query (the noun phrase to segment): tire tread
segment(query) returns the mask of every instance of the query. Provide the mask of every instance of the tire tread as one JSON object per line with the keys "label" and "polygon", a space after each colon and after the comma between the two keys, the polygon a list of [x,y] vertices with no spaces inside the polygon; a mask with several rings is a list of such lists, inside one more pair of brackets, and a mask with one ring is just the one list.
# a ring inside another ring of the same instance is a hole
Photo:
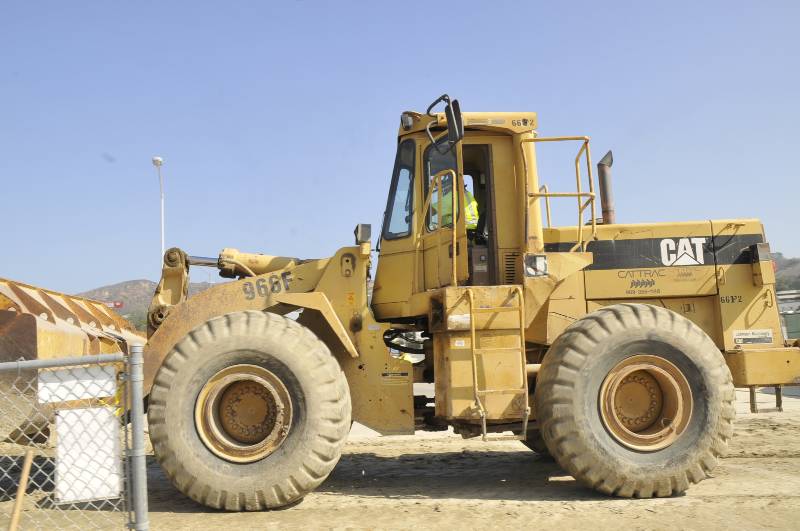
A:
{"label": "tire tread", "polygon": [[[728,441],[732,435],[735,412],[733,404],[734,394],[731,375],[718,349],[711,340],[696,324],[669,310],[652,305],[628,303],[602,308],[572,324],[553,344],[545,358],[537,380],[534,401],[544,441],[557,462],[580,482],[605,493],[623,497],[662,497],[682,493],[692,483],[696,483],[708,477],[727,448]],[[710,444],[697,446],[685,467],[671,470],[658,477],[632,478],[597,458],[578,436],[579,427],[574,414],[571,394],[562,392],[563,388],[574,388],[590,352],[584,345],[597,345],[616,330],[644,326],[654,326],[680,334],[692,343],[700,344],[701,365],[713,369],[708,371],[712,385],[719,386],[721,399]],[[569,371],[563,371],[561,367],[569,367]]]}
{"label": "tire tread", "polygon": [[[151,407],[148,414],[151,439],[155,454],[166,475],[177,488],[196,501],[213,508],[233,510],[259,510],[277,508],[298,500],[316,488],[329,474],[338,461],[350,427],[350,395],[346,379],[338,363],[324,343],[306,327],[280,315],[256,311],[242,311],[211,319],[191,332],[175,346],[166,358],[156,375],[150,397]],[[302,357],[306,373],[312,375],[325,398],[319,405],[324,411],[314,429],[317,434],[303,446],[304,455],[295,470],[281,478],[275,478],[272,485],[245,492],[237,485],[235,491],[219,484],[219,478],[193,476],[183,464],[170,443],[168,427],[166,423],[166,403],[174,375],[192,361],[193,355],[201,351],[204,345],[235,334],[277,335],[290,348],[303,353]],[[216,495],[212,496],[212,488],[219,488]]]}

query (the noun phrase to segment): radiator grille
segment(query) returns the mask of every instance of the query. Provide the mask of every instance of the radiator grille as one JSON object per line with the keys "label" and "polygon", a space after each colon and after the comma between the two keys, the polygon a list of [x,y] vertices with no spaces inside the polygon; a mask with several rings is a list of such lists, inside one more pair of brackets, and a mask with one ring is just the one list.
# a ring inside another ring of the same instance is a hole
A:
{"label": "radiator grille", "polygon": [[517,274],[519,258],[520,254],[517,252],[508,252],[503,254],[503,263],[504,267],[503,274],[503,282],[506,284],[514,284],[518,283],[517,278],[518,278]]}

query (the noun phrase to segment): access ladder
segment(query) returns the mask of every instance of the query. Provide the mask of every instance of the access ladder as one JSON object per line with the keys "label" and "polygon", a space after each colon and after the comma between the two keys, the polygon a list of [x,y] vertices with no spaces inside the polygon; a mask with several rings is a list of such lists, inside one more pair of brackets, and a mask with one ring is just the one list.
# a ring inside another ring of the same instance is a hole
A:
{"label": "access ladder", "polygon": [[[528,395],[529,391],[526,370],[525,335],[525,313],[523,292],[521,286],[510,286],[509,305],[481,307],[476,307],[474,289],[467,286],[465,295],[468,302],[470,330],[470,347],[471,351],[474,400],[477,406],[481,421],[481,432],[483,440],[487,440],[487,409],[485,405],[485,399],[492,395],[516,395],[525,405],[522,420],[522,429],[519,435],[507,437],[513,439],[525,440],[527,435],[527,427],[531,409],[528,405]],[[482,388],[479,384],[479,358],[492,354],[496,354],[503,351],[518,353],[520,362],[522,386],[506,388]],[[519,346],[513,347],[477,347],[481,335],[494,330],[491,325],[493,318],[502,313],[516,312],[518,316]],[[477,327],[478,315],[490,315],[485,326],[481,328]]]}

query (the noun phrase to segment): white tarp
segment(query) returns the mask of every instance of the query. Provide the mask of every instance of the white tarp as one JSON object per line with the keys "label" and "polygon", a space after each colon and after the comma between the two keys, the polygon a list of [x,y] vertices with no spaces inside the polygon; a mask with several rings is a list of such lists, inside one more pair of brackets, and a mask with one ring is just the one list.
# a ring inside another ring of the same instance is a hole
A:
{"label": "white tarp", "polygon": [[56,442],[55,495],[57,501],[61,503],[88,501],[120,497],[122,484],[121,459],[120,421],[115,415],[112,408],[104,407],[61,410],[56,413]]}
{"label": "white tarp", "polygon": [[103,366],[78,367],[55,370],[40,370],[38,374],[38,399],[40,403],[50,403],[95,398],[104,398],[114,396],[116,391],[116,372],[113,364]]}

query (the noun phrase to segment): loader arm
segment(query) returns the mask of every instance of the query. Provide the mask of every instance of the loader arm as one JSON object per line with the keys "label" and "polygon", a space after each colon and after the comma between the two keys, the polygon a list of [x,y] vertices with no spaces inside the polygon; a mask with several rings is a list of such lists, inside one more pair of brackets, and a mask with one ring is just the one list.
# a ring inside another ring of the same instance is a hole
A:
{"label": "loader arm", "polygon": [[347,379],[352,399],[352,419],[384,434],[411,434],[414,429],[412,367],[408,361],[391,355],[383,337],[389,325],[376,322],[368,303],[367,286],[370,264],[370,245],[367,239],[356,247],[342,247],[330,258],[311,260],[292,260],[239,253],[235,260],[255,274],[249,275],[241,268],[236,270],[245,275],[239,280],[217,285],[190,298],[186,296],[190,263],[218,267],[226,274],[230,269],[226,259],[233,254],[225,249],[218,261],[188,256],[181,250],[170,250],[165,254],[164,271],[150,308],[150,326],[152,331],[145,349],[145,393],[151,389],[156,374],[173,347],[193,331],[216,317],[249,310],[254,310],[285,315],[301,309],[296,321],[310,330],[324,343],[337,360]]}

